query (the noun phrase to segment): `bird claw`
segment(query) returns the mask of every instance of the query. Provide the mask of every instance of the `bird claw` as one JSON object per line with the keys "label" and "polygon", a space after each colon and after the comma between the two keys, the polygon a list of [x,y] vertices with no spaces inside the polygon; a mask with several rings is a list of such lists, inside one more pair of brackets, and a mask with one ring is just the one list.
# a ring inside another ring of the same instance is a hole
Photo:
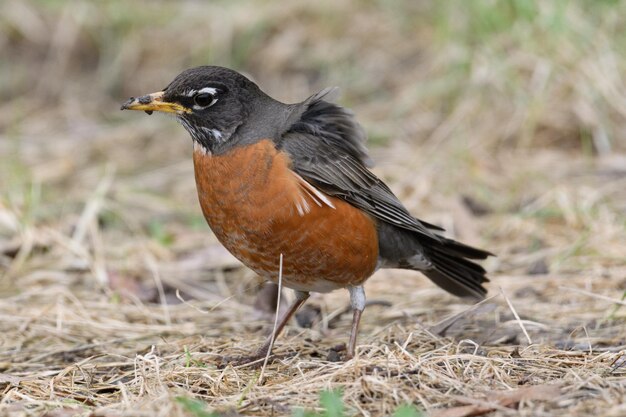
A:
{"label": "bird claw", "polygon": [[347,347],[345,343],[341,343],[331,348],[330,349],[327,356],[327,360],[331,362],[341,362],[345,361],[346,362],[352,359],[354,357],[347,351]]}
{"label": "bird claw", "polygon": [[[218,365],[218,369],[224,369],[229,365],[235,367],[245,366],[253,369],[257,369],[262,367],[265,358],[265,354],[261,355],[257,353],[253,354],[240,356],[223,356],[220,363]],[[270,355],[270,361],[272,358]]]}
{"label": "bird claw", "polygon": [[[229,365],[235,367],[244,367],[252,369],[260,369],[264,363],[268,352],[262,348],[252,354],[240,356],[225,356],[221,357],[221,361],[218,365],[218,369],[222,369]],[[277,359],[282,358],[289,355],[280,355],[270,354],[268,360],[268,364],[273,362]]]}

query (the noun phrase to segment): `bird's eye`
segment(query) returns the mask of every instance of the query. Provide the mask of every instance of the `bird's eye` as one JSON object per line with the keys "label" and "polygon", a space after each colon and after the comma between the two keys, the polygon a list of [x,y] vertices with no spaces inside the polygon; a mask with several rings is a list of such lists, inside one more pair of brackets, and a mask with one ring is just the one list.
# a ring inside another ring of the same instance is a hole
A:
{"label": "bird's eye", "polygon": [[217,102],[217,98],[216,97],[213,93],[205,92],[200,92],[194,96],[194,103],[198,106],[202,108],[206,108],[211,106]]}

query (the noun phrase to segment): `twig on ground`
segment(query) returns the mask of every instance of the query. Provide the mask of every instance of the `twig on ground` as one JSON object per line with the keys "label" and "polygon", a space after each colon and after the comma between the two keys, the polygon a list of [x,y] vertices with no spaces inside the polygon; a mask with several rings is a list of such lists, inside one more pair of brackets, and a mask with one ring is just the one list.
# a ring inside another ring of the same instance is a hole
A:
{"label": "twig on ground", "polygon": [[504,290],[501,286],[500,288],[501,294],[502,294],[509,307],[513,314],[516,320],[523,332],[529,344],[533,343],[523,323],[523,322],[515,309],[512,304],[510,300],[504,291]]}
{"label": "twig on ground", "polygon": [[259,378],[259,384],[263,384],[265,370],[270,357],[274,342],[276,330],[278,325],[278,321],[280,306],[280,295],[282,292],[282,282],[283,260],[283,255],[281,252],[279,262],[278,287],[278,296],[276,304],[274,324],[270,338],[270,343],[264,360]]}

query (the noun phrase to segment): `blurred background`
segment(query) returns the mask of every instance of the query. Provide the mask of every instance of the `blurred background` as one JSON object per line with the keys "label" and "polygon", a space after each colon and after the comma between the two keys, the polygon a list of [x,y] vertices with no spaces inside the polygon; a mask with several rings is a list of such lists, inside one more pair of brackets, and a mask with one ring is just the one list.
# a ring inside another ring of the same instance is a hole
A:
{"label": "blurred background", "polygon": [[[156,326],[191,322],[194,311],[178,316],[166,306],[188,299],[230,302],[213,314],[223,320],[232,310],[245,317],[250,300],[237,304],[256,285],[255,277],[221,249],[202,218],[196,197],[191,160],[191,139],[173,119],[118,110],[126,98],[159,90],[185,68],[207,64],[231,67],[254,79],[266,93],[284,102],[300,101],[328,85],[342,88],[339,103],[353,110],[366,130],[377,176],[382,176],[416,216],[445,227],[450,235],[498,254],[486,263],[492,277],[491,294],[504,288],[528,316],[565,322],[551,341],[601,317],[624,320],[624,310],[580,293],[600,294],[612,300],[624,299],[626,284],[626,2],[610,0],[493,0],[471,1],[382,0],[260,1],[125,1],[2,0],[0,6],[0,290],[5,315],[35,320],[60,302],[88,306],[101,314],[77,317],[89,323],[122,314],[116,305],[156,304],[119,317],[120,322],[145,321]],[[454,300],[417,275],[404,271],[383,271],[371,280],[368,295],[392,298],[397,305],[434,305],[416,312],[426,322],[438,321]],[[334,309],[348,302],[344,293],[327,298]],[[90,338],[119,327],[94,328]],[[20,323],[8,324],[4,331],[23,330]],[[611,327],[604,340],[622,333]]]}

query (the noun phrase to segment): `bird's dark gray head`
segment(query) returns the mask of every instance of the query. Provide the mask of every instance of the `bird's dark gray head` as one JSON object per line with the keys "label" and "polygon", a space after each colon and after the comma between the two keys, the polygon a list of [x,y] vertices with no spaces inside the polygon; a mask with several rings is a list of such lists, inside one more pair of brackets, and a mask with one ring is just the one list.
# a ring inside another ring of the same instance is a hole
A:
{"label": "bird's dark gray head", "polygon": [[129,99],[121,109],[142,110],[150,114],[154,111],[173,113],[190,134],[193,140],[209,153],[222,153],[236,144],[275,137],[288,122],[294,106],[283,104],[271,98],[261,91],[256,84],[234,70],[215,66],[202,66],[183,71],[163,91]]}

